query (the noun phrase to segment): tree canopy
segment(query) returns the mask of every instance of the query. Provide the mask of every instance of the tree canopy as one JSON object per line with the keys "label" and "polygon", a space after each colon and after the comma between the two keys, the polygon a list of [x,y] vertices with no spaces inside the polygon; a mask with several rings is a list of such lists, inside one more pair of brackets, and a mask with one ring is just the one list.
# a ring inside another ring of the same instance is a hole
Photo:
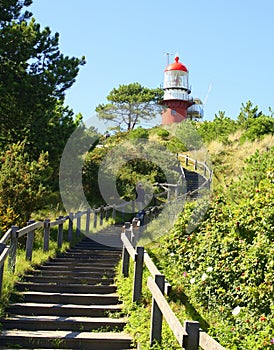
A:
{"label": "tree canopy", "polygon": [[[26,148],[31,149],[32,156],[38,158],[41,151],[49,151],[49,159],[56,159],[56,147],[61,155],[63,144],[58,147],[60,133],[65,141],[76,127],[72,111],[63,105],[66,90],[72,86],[79,71],[79,67],[85,63],[84,57],[78,58],[66,56],[59,51],[59,33],[52,34],[49,27],[42,29],[29,12],[25,8],[31,4],[31,0],[20,1],[16,0],[0,0],[0,121],[0,148],[6,148],[9,144],[26,140]],[[58,135],[52,135],[56,130]]]}
{"label": "tree canopy", "polygon": [[80,114],[75,117],[73,111],[68,107],[64,105],[65,93],[74,83],[80,68],[85,62],[84,58],[69,57],[60,52],[58,33],[52,34],[50,28],[41,28],[27,8],[32,4],[32,0],[0,0],[0,175],[0,231],[12,224],[21,224],[29,219],[31,212],[39,207],[46,189],[57,189],[59,164],[64,147],[69,137],[79,124],[82,118]]}
{"label": "tree canopy", "polygon": [[103,104],[99,104],[96,109],[97,112],[100,119],[111,122],[120,128],[125,127],[128,131],[133,129],[143,120],[150,120],[156,117],[161,112],[162,108],[159,104],[163,97],[163,92],[161,88],[151,89],[147,88],[135,82],[128,85],[120,85],[119,88],[114,88],[107,97],[107,100],[111,103]]}

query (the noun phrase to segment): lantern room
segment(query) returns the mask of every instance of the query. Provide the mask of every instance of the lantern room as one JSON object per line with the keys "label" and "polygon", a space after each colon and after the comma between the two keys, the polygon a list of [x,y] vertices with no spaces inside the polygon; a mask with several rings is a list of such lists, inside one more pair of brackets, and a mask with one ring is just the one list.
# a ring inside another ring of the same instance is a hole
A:
{"label": "lantern room", "polygon": [[184,90],[191,92],[189,91],[188,78],[188,71],[186,67],[181,63],[179,62],[179,58],[177,55],[175,58],[175,63],[169,64],[165,70],[164,79],[164,89],[170,88],[181,89],[186,89]]}

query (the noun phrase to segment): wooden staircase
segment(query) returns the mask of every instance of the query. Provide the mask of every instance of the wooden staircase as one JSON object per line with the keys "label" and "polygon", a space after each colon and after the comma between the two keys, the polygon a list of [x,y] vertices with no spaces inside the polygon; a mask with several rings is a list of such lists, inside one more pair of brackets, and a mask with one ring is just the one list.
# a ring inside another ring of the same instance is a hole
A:
{"label": "wooden staircase", "polygon": [[[201,175],[195,171],[184,169],[185,176],[186,182],[186,191],[188,192],[198,191],[193,193],[192,197],[195,198],[199,197],[199,191],[196,190],[198,190],[206,181],[206,179]],[[210,184],[208,184],[207,183],[206,188],[209,188]]]}
{"label": "wooden staircase", "polygon": [[122,305],[118,297],[114,283],[114,269],[121,256],[120,228],[118,233],[111,233],[106,230],[102,235],[109,238],[112,234],[111,240],[117,243],[115,247],[110,247],[97,242],[86,237],[78,244],[61,255],[46,262],[24,276],[24,280],[16,285],[16,292],[13,296],[13,301],[6,310],[7,316],[0,320],[2,327],[0,338],[0,349],[22,348],[27,349],[63,349],[118,350],[131,348],[132,337],[122,331],[127,321],[122,315]]}

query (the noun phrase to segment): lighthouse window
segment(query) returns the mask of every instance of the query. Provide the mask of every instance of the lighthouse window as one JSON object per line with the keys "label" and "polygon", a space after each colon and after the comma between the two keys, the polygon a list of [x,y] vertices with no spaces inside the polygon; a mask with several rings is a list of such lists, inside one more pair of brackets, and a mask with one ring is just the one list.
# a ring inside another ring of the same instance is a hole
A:
{"label": "lighthouse window", "polygon": [[171,111],[171,115],[174,115],[172,116],[176,115],[176,111],[172,109]]}
{"label": "lighthouse window", "polygon": [[186,73],[183,71],[167,71],[169,72],[165,72],[165,76],[164,87],[166,88],[175,87],[179,87],[188,88],[188,78],[187,73]]}

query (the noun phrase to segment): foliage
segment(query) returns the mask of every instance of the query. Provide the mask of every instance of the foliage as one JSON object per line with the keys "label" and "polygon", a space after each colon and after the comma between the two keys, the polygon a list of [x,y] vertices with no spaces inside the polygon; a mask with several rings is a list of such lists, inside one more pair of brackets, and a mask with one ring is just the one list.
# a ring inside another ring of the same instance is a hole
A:
{"label": "foliage", "polygon": [[221,111],[219,111],[219,115],[215,114],[213,121],[206,121],[199,123],[197,123],[197,130],[199,134],[202,138],[204,142],[209,142],[213,140],[218,140],[222,141],[226,143],[228,142],[228,136],[237,129],[237,124],[236,122],[225,115],[225,112]]}
{"label": "foliage", "polygon": [[[139,181],[143,182],[146,192],[150,192],[153,183],[166,182],[167,178],[173,183],[177,182],[179,177],[177,166],[178,164],[177,158],[170,153],[163,144],[152,142],[146,142],[146,137],[148,137],[148,132],[146,129],[138,128],[129,133],[118,133],[117,136],[112,136],[106,139],[102,144],[100,148],[98,147],[86,155],[83,171],[83,181],[84,191],[87,198],[90,202],[96,199],[100,204],[104,203],[100,193],[98,182],[98,172],[104,160],[104,173],[111,175],[115,174],[115,185],[121,198],[128,200],[136,199],[135,187]],[[108,183],[107,178],[104,184],[106,189]],[[112,203],[115,203],[115,199],[111,197]],[[109,181],[113,181],[111,176]],[[144,136],[141,138],[136,136]]]}
{"label": "foliage", "polygon": [[1,120],[0,131],[0,144],[1,148],[9,147],[9,144],[27,140],[25,147],[31,155],[33,160],[37,160],[42,151],[49,152],[49,161],[53,167],[57,167],[65,142],[77,125],[77,121],[74,121],[73,112],[63,105],[66,90],[72,86],[79,71],[79,67],[85,63],[84,58],[70,58],[61,53],[59,47],[59,33],[53,35],[48,27],[41,29],[40,25],[36,23],[31,13],[23,9],[31,4],[31,0],[20,1],[16,0],[1,0],[0,21],[0,116]]}
{"label": "foliage", "polygon": [[30,156],[26,151],[26,142],[10,145],[10,148],[1,154],[0,175],[0,216],[1,220],[0,225],[0,230],[7,230],[12,224],[22,225],[30,218],[31,213],[42,205],[42,200],[46,190],[46,184],[51,174],[51,169],[49,166],[46,153],[42,153],[37,161],[30,160]]}
{"label": "foliage", "polygon": [[132,303],[132,289],[134,272],[133,274],[133,265],[131,262],[129,272],[129,277],[125,278],[121,272],[121,264],[117,266],[118,271],[115,280],[118,290],[119,295],[124,304],[123,312],[128,315],[128,321],[125,330],[134,336],[134,342],[140,344],[143,350],[177,350],[181,349],[171,330],[163,318],[162,339],[162,343],[160,344],[156,343],[150,347],[150,329],[151,307],[151,294],[147,286],[147,279],[150,274],[147,269],[144,270],[142,288],[142,297],[140,303]]}
{"label": "foliage", "polygon": [[209,331],[224,346],[230,349],[240,350],[255,349],[270,349],[273,339],[274,287],[273,283],[274,263],[273,257],[274,229],[274,216],[273,212],[274,198],[273,174],[274,164],[274,148],[262,153],[257,152],[247,160],[247,165],[241,178],[231,186],[229,197],[217,194],[212,201],[205,220],[193,233],[187,233],[188,220],[192,210],[193,203],[188,204],[180,219],[169,236],[162,238],[158,245],[152,251],[157,260],[157,266],[163,269],[167,278],[178,291],[183,290],[190,302],[210,324]]}
{"label": "foliage", "polygon": [[230,141],[228,136],[238,130],[242,131],[241,141],[243,142],[247,140],[253,141],[262,137],[267,134],[274,134],[274,120],[272,112],[270,108],[271,115],[267,116],[262,114],[262,112],[258,111],[258,106],[253,106],[250,100],[246,104],[242,104],[239,115],[238,115],[236,120],[231,119],[225,115],[225,112],[220,111],[218,115],[215,115],[213,121],[209,121],[199,122],[196,124],[197,130],[204,142],[216,141],[220,141],[227,145]]}
{"label": "foliage", "polygon": [[183,152],[187,151],[187,148],[185,146],[178,137],[174,136],[173,136],[165,143],[167,150],[174,153]]}
{"label": "foliage", "polygon": [[149,135],[149,131],[148,130],[141,127],[139,127],[136,129],[131,131],[130,136],[129,134],[129,139],[133,140],[136,139],[148,139]]}
{"label": "foliage", "polygon": [[132,83],[128,85],[120,85],[119,88],[114,88],[107,97],[107,100],[111,102],[107,104],[101,104],[97,106],[96,111],[98,114],[99,118],[113,123],[117,125],[121,128],[125,126],[128,131],[133,129],[143,120],[150,120],[160,113],[162,109],[159,104],[159,102],[162,98],[163,92],[161,88],[154,89],[150,89],[142,86],[138,83]]}
{"label": "foliage", "polygon": [[262,112],[257,110],[259,109],[258,106],[253,106],[252,102],[251,101],[247,101],[246,104],[242,103],[241,107],[240,112],[237,118],[237,122],[241,127],[242,128],[246,130],[249,128],[251,122],[258,118],[258,117],[262,116]]}
{"label": "foliage", "polygon": [[249,120],[247,129],[245,131],[242,135],[241,137],[241,141],[249,140],[252,141],[262,138],[265,134],[270,134],[274,135],[274,119],[273,117],[261,115],[255,119]]}
{"label": "foliage", "polygon": [[167,139],[169,137],[170,133],[168,130],[164,129],[160,129],[157,131],[157,135],[163,139]]}
{"label": "foliage", "polygon": [[186,150],[198,150],[203,146],[203,142],[201,137],[197,131],[196,124],[196,123],[192,121],[187,120],[185,121],[180,123],[177,129],[176,130],[176,136],[185,147]]}

